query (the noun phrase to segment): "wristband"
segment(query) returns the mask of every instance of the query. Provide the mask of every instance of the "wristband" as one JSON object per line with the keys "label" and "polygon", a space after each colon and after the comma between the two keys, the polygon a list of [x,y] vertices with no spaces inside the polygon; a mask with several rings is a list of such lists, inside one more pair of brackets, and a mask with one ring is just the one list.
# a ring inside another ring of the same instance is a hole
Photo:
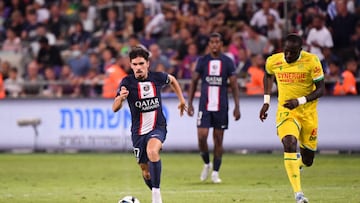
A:
{"label": "wristband", "polygon": [[264,97],[264,104],[269,104],[270,102],[270,95],[269,94],[265,94]]}
{"label": "wristband", "polygon": [[299,105],[305,104],[307,101],[306,97],[305,96],[297,98]]}

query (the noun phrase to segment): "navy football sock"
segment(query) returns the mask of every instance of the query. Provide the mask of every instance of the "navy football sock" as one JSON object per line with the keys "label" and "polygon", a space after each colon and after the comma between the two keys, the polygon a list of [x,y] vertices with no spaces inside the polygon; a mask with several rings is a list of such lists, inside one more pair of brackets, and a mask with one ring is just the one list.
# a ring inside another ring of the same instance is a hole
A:
{"label": "navy football sock", "polygon": [[145,179],[145,177],[143,177],[145,183],[149,188],[151,191],[152,187],[151,179]]}
{"label": "navy football sock", "polygon": [[209,152],[200,152],[200,154],[205,164],[209,164],[210,160],[209,156]]}
{"label": "navy football sock", "polygon": [[214,161],[213,166],[213,170],[215,171],[219,171],[221,165],[222,159],[223,158],[214,158],[213,163]]}
{"label": "navy football sock", "polygon": [[160,160],[156,162],[149,162],[149,168],[151,177],[151,181],[152,187],[156,188],[160,188],[161,168],[162,170],[161,160]]}

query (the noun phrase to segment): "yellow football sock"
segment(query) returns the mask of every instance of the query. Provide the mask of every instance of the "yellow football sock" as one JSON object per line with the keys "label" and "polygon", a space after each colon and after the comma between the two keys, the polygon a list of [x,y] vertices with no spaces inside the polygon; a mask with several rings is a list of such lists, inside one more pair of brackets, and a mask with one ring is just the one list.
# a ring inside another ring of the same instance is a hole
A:
{"label": "yellow football sock", "polygon": [[299,192],[301,191],[300,174],[299,163],[297,157],[297,153],[286,153],[285,151],[284,156],[284,163],[287,174],[292,187],[294,192]]}
{"label": "yellow football sock", "polygon": [[302,160],[302,157],[300,156],[301,157],[297,158],[298,167],[301,168],[305,166],[305,165]]}

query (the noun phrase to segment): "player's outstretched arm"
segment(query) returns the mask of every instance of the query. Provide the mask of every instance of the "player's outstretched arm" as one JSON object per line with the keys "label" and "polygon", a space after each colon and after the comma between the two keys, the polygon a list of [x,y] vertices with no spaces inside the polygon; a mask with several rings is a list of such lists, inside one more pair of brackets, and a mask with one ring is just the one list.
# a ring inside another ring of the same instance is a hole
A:
{"label": "player's outstretched arm", "polygon": [[193,99],[197,88],[198,82],[200,78],[200,74],[196,72],[193,72],[193,75],[190,84],[188,96],[188,111],[187,111],[189,116],[193,116],[194,112],[193,104]]}
{"label": "player's outstretched arm", "polygon": [[186,112],[187,110],[186,103],[184,98],[183,95],[182,90],[178,82],[175,77],[169,74],[168,76],[170,80],[170,85],[172,89],[173,89],[177,96],[180,102],[178,106],[178,108],[180,111],[180,116],[182,116],[185,110]]}
{"label": "player's outstretched arm", "polygon": [[235,119],[235,120],[239,120],[241,116],[240,110],[239,97],[239,89],[237,81],[237,77],[234,75],[232,75],[229,79],[232,92],[234,101],[235,109],[234,107],[233,115]]}
{"label": "player's outstretched arm", "polygon": [[261,108],[259,117],[262,122],[266,119],[268,115],[267,112],[269,108],[270,102],[270,98],[272,86],[274,80],[274,76],[267,73],[265,73],[264,78],[264,102],[262,108]]}
{"label": "player's outstretched arm", "polygon": [[118,96],[116,96],[116,98],[114,100],[112,107],[113,112],[117,112],[118,110],[122,108],[123,101],[126,99],[129,93],[129,91],[125,88],[127,87],[122,86],[120,90],[120,92]]}

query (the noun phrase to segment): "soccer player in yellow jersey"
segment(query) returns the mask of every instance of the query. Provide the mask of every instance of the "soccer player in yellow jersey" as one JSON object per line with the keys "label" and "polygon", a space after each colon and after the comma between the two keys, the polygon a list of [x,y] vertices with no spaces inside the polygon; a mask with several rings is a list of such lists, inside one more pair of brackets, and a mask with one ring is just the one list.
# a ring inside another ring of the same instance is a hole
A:
{"label": "soccer player in yellow jersey", "polygon": [[[289,34],[285,40],[283,52],[275,54],[266,59],[266,73],[264,77],[264,103],[260,112],[260,120],[263,121],[267,118],[267,112],[269,108],[271,90],[274,78],[276,78],[278,89],[278,108],[276,118],[277,133],[283,145],[284,153],[284,163],[287,174],[293,190],[295,194],[296,203],[307,203],[308,199],[304,195],[301,188],[300,175],[300,168],[304,166],[312,166],[317,146],[317,133],[318,123],[317,106],[318,98],[322,96],[324,92],[324,77],[322,67],[317,56],[302,50],[302,38],[295,34]],[[300,154],[296,153],[298,144],[300,149]]]}

